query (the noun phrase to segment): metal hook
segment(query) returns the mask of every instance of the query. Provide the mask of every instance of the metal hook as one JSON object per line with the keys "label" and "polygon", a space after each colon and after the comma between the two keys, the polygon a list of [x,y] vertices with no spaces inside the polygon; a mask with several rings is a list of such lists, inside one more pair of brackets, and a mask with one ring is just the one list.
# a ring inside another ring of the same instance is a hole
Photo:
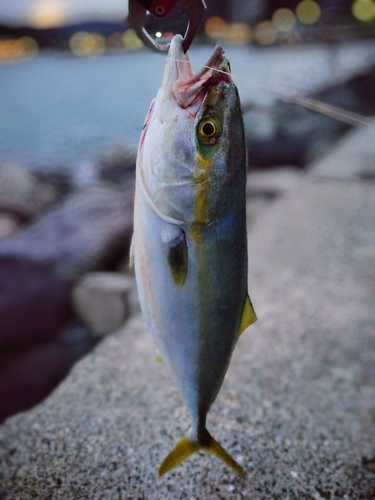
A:
{"label": "metal hook", "polygon": [[129,0],[129,13],[127,18],[129,25],[133,27],[146,46],[159,52],[166,52],[169,48],[169,44],[161,44],[151,37],[145,28],[146,17],[148,12],[159,18],[165,17],[170,13],[177,1],[179,1],[183,9],[187,14],[189,21],[182,45],[185,54],[186,53],[195,37],[203,18],[206,7],[204,0]]}

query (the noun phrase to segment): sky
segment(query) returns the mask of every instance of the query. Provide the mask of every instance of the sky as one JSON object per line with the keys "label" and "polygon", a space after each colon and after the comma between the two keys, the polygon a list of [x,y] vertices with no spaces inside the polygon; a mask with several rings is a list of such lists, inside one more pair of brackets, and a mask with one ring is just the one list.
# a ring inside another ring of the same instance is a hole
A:
{"label": "sky", "polygon": [[115,20],[122,20],[127,16],[128,8],[128,0],[0,0],[0,23],[14,24],[14,25],[26,23],[36,27],[53,27],[66,22],[92,19]]}

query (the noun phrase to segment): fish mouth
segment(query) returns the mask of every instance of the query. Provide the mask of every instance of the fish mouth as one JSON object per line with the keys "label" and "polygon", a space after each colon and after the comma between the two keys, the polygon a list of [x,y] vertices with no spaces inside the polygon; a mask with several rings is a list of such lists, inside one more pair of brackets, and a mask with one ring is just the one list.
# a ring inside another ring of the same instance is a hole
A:
{"label": "fish mouth", "polygon": [[202,69],[196,73],[193,72],[188,54],[183,52],[182,45],[183,39],[181,35],[176,35],[172,40],[169,51],[166,66],[163,83],[163,88],[171,90],[174,98],[181,108],[187,109],[191,114],[195,115],[209,88],[222,83],[231,83],[232,81],[229,62],[224,55],[224,51],[222,47],[218,45],[209,59]]}

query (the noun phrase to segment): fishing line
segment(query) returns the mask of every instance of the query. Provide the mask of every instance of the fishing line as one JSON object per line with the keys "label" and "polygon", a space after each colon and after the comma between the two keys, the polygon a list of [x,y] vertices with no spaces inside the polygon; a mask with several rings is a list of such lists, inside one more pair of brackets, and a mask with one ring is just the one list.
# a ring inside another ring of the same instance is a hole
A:
{"label": "fishing line", "polygon": [[[246,82],[276,93],[283,97],[283,102],[294,103],[300,105],[311,110],[325,115],[337,120],[353,126],[363,125],[368,127],[375,128],[375,126],[371,123],[363,116],[336,106],[330,105],[315,99],[291,94],[263,84],[238,76],[231,74],[226,71],[205,65],[202,67],[226,74],[230,74],[231,78],[242,80]],[[174,59],[175,61],[188,63],[190,61]]]}

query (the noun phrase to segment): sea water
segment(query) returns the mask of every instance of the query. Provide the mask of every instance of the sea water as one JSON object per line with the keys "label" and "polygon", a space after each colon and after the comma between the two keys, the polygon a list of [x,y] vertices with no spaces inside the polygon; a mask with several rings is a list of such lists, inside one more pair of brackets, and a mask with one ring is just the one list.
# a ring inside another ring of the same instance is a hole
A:
{"label": "sea water", "polygon": [[[144,48],[140,51],[114,55],[106,55],[99,58],[79,58],[63,52],[48,53],[43,52],[33,60],[19,63],[0,65],[0,161],[18,161],[30,167],[53,169],[74,168],[79,162],[94,160],[99,156],[119,147],[135,153],[145,115],[151,102],[161,84],[166,58],[166,54],[158,54]],[[224,47],[243,103],[252,103],[258,106],[267,106],[278,97],[277,93],[261,86],[265,85],[292,94],[306,95],[348,78],[375,62],[375,41],[359,41],[327,46],[322,44],[281,47]],[[198,70],[208,60],[214,46],[193,46],[190,52],[194,71]]]}

